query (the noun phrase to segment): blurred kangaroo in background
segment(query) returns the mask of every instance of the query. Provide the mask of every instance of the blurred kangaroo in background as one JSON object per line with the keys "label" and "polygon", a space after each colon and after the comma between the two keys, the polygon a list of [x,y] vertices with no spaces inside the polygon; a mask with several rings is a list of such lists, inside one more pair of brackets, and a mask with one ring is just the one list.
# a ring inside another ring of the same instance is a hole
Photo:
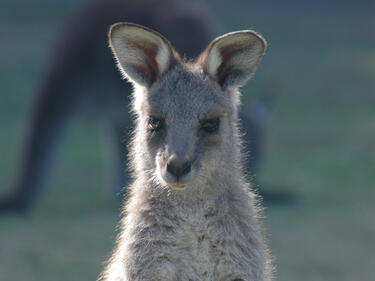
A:
{"label": "blurred kangaroo in background", "polygon": [[261,36],[250,30],[229,33],[213,40],[195,62],[183,60],[164,36],[144,27],[128,23],[120,23],[112,26],[109,34],[110,44],[121,72],[134,84],[133,111],[135,118],[134,137],[131,142],[130,159],[134,180],[129,187],[130,196],[125,206],[123,221],[117,247],[101,280],[108,281],[271,281],[270,263],[262,232],[258,223],[258,213],[250,187],[243,173],[241,145],[238,123],[238,109],[240,102],[239,87],[243,86],[254,73],[266,47],[266,43]]}
{"label": "blurred kangaroo in background", "polygon": [[[119,80],[119,76],[113,64],[111,55],[108,51],[106,36],[108,28],[113,22],[126,20],[149,27],[162,33],[169,39],[181,55],[188,58],[196,57],[219,32],[220,28],[210,11],[204,5],[188,1],[184,2],[161,0],[103,0],[86,4],[74,14],[65,27],[54,49],[48,70],[39,87],[24,144],[22,156],[14,184],[9,194],[0,201],[0,211],[8,211],[25,212],[31,207],[45,180],[57,146],[65,129],[75,114],[89,113],[108,130],[106,134],[111,137],[115,151],[113,155],[116,159],[113,168],[117,182],[113,183],[116,198],[121,199],[121,189],[128,181],[126,144],[131,121],[129,110],[129,96],[132,90],[132,86]],[[241,114],[245,135],[246,151],[250,152],[246,165],[249,172],[254,172],[261,143],[263,112],[264,103],[260,102],[251,108],[245,104]]]}

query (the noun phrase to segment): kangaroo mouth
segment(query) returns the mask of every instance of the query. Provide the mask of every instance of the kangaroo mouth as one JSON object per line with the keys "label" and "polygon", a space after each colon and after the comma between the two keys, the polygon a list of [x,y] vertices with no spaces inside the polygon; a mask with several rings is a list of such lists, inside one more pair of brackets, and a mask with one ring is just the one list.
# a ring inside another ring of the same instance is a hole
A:
{"label": "kangaroo mouth", "polygon": [[175,182],[177,183],[173,183],[172,186],[173,187],[176,189],[184,189],[185,186],[179,182]]}

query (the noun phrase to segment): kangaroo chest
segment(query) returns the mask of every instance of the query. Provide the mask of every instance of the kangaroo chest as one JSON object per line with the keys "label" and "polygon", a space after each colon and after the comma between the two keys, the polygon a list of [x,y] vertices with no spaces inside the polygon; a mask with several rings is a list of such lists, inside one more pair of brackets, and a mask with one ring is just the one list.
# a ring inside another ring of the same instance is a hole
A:
{"label": "kangaroo chest", "polygon": [[220,260],[226,254],[222,250],[222,246],[226,243],[227,237],[225,237],[223,229],[220,229],[217,216],[217,212],[214,207],[205,206],[185,213],[181,217],[181,222],[176,228],[176,246],[175,251],[178,262],[178,266],[185,272],[187,278],[182,280],[189,280],[193,281],[197,280],[204,281],[221,280],[218,272],[218,267],[222,267]]}

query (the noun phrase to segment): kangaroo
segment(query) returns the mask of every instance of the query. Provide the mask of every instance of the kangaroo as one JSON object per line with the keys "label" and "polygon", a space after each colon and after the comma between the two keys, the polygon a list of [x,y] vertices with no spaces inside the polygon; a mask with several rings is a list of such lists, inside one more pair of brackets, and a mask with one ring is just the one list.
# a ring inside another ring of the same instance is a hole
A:
{"label": "kangaroo", "polygon": [[[114,162],[110,170],[114,172],[113,194],[116,200],[121,200],[121,190],[129,181],[127,169],[127,152],[126,145],[131,124],[128,106],[131,87],[129,83],[120,83],[119,76],[112,64],[112,58],[106,51],[105,37],[108,27],[114,22],[125,19],[150,27],[163,33],[170,39],[179,53],[188,58],[196,57],[204,49],[211,39],[218,35],[219,25],[209,9],[201,4],[162,0],[140,0],[136,1],[124,0],[103,0],[86,3],[68,20],[54,49],[52,58],[47,72],[38,89],[30,118],[29,128],[25,137],[22,156],[10,194],[0,200],[0,211],[28,212],[46,181],[48,170],[54,162],[55,151],[74,116],[83,113],[91,117],[95,116],[96,123],[102,124],[111,144],[112,153]],[[244,128],[247,150],[250,154],[246,161],[247,170],[253,173],[261,151],[262,119],[257,114],[257,102],[255,106],[241,113]]]}
{"label": "kangaroo", "polygon": [[254,31],[246,30],[226,34],[213,40],[195,61],[183,60],[168,40],[160,34],[148,28],[133,23],[118,23],[110,27],[109,34],[110,46],[121,72],[133,85],[132,108],[135,118],[134,134],[130,146],[130,158],[134,181],[129,187],[129,197],[126,203],[117,246],[100,280],[107,281],[143,280],[184,281],[198,280],[203,281],[262,281],[271,279],[270,263],[262,232],[258,222],[259,209],[243,173],[240,133],[238,126],[239,90],[253,75],[266,48],[266,41]]}

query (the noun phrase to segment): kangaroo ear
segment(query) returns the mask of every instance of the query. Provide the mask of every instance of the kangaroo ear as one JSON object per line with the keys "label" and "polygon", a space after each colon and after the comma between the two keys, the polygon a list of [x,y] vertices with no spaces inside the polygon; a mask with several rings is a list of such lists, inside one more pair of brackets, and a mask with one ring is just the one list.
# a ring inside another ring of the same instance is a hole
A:
{"label": "kangaroo ear", "polygon": [[146,87],[149,87],[168,70],[171,64],[174,52],[172,47],[168,40],[158,33],[145,27],[139,25],[128,23],[118,23],[111,26],[109,32],[109,43],[116,60],[121,73],[127,78],[133,82]]}
{"label": "kangaroo ear", "polygon": [[232,88],[236,88],[244,85],[252,76],[254,74],[258,64],[266,49],[266,42],[260,35],[253,31],[249,30],[235,32],[229,33],[217,38],[210,43],[206,50],[202,53],[198,59],[198,63],[201,64],[205,72],[219,84],[223,89]]}

